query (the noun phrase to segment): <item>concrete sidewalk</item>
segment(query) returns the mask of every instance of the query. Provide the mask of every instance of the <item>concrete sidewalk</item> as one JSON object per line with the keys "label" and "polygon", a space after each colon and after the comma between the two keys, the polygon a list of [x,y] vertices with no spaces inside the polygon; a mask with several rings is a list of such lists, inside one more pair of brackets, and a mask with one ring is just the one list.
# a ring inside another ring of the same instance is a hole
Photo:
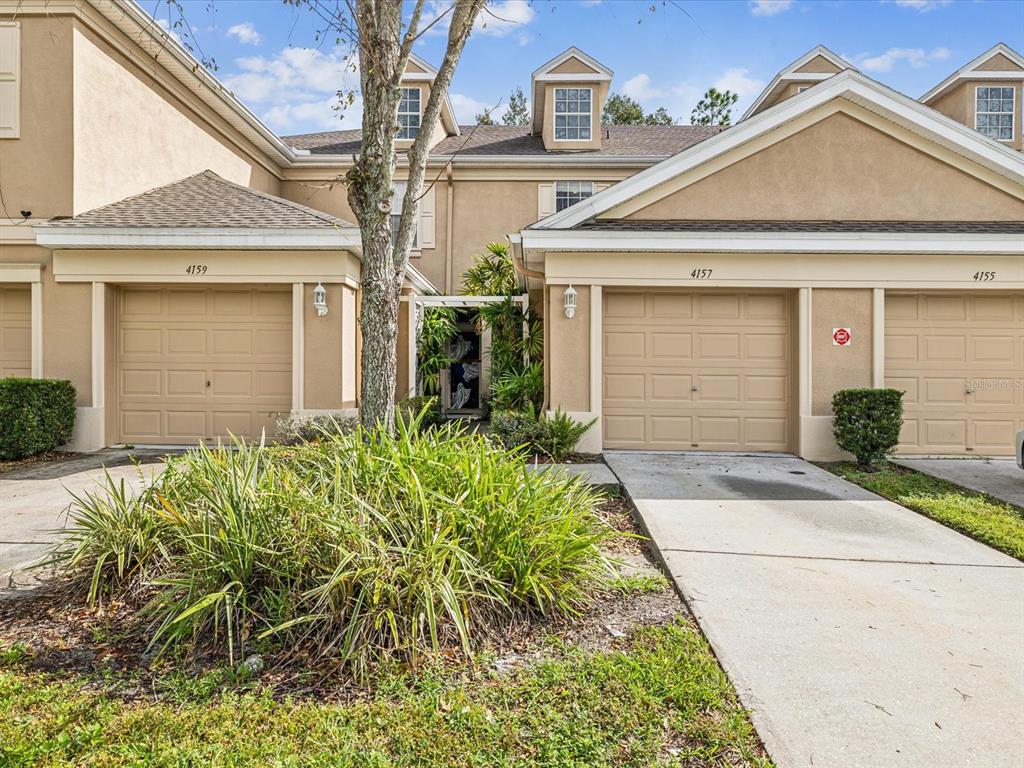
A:
{"label": "concrete sidewalk", "polygon": [[633,500],[663,560],[738,691],[777,766],[856,768],[944,766],[992,768],[1024,765],[1024,565],[798,459],[607,452],[605,458]]}
{"label": "concrete sidewalk", "polygon": [[[158,462],[159,452],[102,451],[98,453],[57,461],[34,464],[0,475],[0,588],[31,582],[30,566],[44,558],[48,549],[60,536],[60,530],[66,525],[66,511],[74,494],[95,490],[104,478],[104,466],[116,482],[122,479],[133,489],[140,487],[143,479],[153,479],[164,467]],[[137,466],[133,461],[148,462]]]}

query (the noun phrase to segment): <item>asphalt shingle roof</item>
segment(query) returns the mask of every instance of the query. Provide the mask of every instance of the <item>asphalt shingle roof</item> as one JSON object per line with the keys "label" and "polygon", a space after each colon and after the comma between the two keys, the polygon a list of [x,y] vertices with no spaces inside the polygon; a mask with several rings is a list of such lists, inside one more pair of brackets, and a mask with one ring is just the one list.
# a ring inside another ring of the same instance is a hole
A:
{"label": "asphalt shingle roof", "polygon": [[[719,126],[661,125],[606,125],[601,128],[603,136],[601,150],[551,151],[544,149],[542,136],[531,134],[531,126],[461,126],[462,135],[446,137],[430,151],[436,155],[511,156],[515,157],[576,155],[600,157],[631,156],[656,157],[668,157],[720,132],[723,128]],[[296,149],[308,150],[313,154],[354,154],[359,151],[361,142],[361,129],[287,136],[281,138]]]}
{"label": "asphalt shingle roof", "polygon": [[212,171],[208,170],[186,178],[69,218],[49,220],[44,226],[56,227],[229,228],[307,229],[317,228],[354,227],[351,223],[305,206],[227,181]]}
{"label": "asphalt shingle roof", "polygon": [[584,221],[572,229],[588,231],[673,232],[719,232],[724,233],[773,232],[787,233],[798,232],[827,233],[906,233],[923,234],[930,233],[951,234],[960,233],[983,234],[1024,234],[1024,221],[859,221],[837,220],[807,221],[744,220],[631,220],[607,219]]}

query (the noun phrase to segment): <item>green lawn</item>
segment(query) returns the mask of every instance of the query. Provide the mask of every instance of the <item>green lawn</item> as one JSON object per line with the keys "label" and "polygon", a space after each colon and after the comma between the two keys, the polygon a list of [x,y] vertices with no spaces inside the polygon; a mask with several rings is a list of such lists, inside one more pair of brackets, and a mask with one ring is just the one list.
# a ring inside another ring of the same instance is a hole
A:
{"label": "green lawn", "polygon": [[836,474],[870,491],[900,504],[1018,559],[1024,560],[1024,510],[931,476],[891,464],[874,473],[859,472],[853,464],[842,463],[823,466]]}
{"label": "green lawn", "polygon": [[130,703],[95,692],[95,686],[28,671],[15,649],[0,653],[0,766],[31,766],[431,766],[698,766],[768,765],[746,714],[700,633],[686,621],[641,630],[614,652],[588,652],[555,645],[546,659],[503,676],[484,671],[426,673],[416,680],[400,677],[376,686],[373,696],[347,704],[302,700],[275,701],[266,691],[201,693],[202,685],[193,681],[181,695]]}

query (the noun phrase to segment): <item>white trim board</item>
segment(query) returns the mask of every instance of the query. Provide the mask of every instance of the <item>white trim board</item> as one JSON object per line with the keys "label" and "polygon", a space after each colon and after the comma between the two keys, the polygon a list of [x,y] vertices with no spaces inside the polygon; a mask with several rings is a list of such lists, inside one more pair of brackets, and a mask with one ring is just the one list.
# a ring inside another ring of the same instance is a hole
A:
{"label": "white trim board", "polygon": [[[926,103],[943,93],[956,83],[966,79],[1002,79],[1010,76],[1014,79],[1024,79],[1024,57],[1019,54],[1004,43],[999,43],[966,64],[937,85],[921,96],[920,101]],[[1022,71],[1010,73],[991,71],[977,71],[977,67],[1000,53],[1022,68]]]}
{"label": "white trim board", "polygon": [[40,225],[35,227],[37,245],[53,248],[109,249],[132,248],[191,249],[342,249],[361,254],[361,238],[358,228],[317,228],[313,229],[261,228],[182,228],[100,227],[78,228]]}
{"label": "white trim board", "polygon": [[771,131],[835,99],[844,99],[923,136],[1020,185],[1024,185],[1024,157],[1019,153],[855,71],[847,70],[832,77],[816,86],[687,149],[581,202],[532,225],[524,233],[548,229],[569,229],[587,220],[601,215],[645,192]]}
{"label": "white trim board", "polygon": [[740,120],[745,120],[756,112],[761,105],[776,89],[782,82],[797,81],[821,81],[838,73],[800,73],[795,71],[819,56],[829,61],[841,70],[855,70],[856,68],[839,56],[822,45],[818,45],[790,64],[777,74],[744,113]]}

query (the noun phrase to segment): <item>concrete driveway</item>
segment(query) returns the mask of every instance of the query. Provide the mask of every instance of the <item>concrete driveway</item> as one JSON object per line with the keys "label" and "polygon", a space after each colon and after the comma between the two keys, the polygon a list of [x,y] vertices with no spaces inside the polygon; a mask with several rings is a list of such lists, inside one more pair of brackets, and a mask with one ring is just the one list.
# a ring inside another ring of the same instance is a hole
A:
{"label": "concrete driveway", "polygon": [[1014,459],[986,459],[952,458],[950,459],[896,459],[895,463],[988,495],[1019,507],[1024,507],[1024,473]]}
{"label": "concrete driveway", "polygon": [[738,691],[768,749],[779,766],[839,767],[1024,766],[1024,565],[899,506],[879,498],[799,459],[784,457],[695,456],[608,452],[605,458],[634,501],[658,551]]}
{"label": "concrete driveway", "polygon": [[0,475],[0,588],[29,584],[32,580],[31,572],[27,570],[32,564],[42,559],[66,523],[66,510],[71,501],[71,494],[95,489],[103,478],[105,465],[115,481],[124,478],[129,487],[138,488],[143,478],[151,479],[162,470],[163,464],[158,462],[162,452],[103,451],[98,453],[57,461],[34,464]]}

